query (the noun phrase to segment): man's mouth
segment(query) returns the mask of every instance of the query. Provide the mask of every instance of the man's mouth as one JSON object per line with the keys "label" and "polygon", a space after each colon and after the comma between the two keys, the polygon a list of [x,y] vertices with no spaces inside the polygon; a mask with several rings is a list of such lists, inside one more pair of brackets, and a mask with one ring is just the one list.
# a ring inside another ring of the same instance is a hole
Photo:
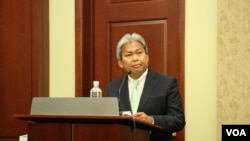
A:
{"label": "man's mouth", "polygon": [[134,68],[137,68],[141,66],[140,64],[136,64],[131,66]]}

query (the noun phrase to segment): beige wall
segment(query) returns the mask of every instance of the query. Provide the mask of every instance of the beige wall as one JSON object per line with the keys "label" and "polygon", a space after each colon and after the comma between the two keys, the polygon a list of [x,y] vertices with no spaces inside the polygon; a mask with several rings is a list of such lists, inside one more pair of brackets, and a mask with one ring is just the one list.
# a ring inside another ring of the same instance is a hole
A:
{"label": "beige wall", "polygon": [[185,109],[186,121],[187,123],[185,129],[185,141],[216,141],[216,74],[216,56],[217,24],[217,0],[209,0],[205,1],[201,0],[186,0],[185,23]]}
{"label": "beige wall", "polygon": [[[250,124],[250,0],[218,0],[218,43],[217,52],[218,50],[217,59],[217,96],[218,130],[218,134],[221,128],[221,124],[226,124],[230,123],[237,124]],[[221,136],[219,133],[218,140],[221,140]]]}
{"label": "beige wall", "polygon": [[49,14],[50,20],[50,47],[50,97],[75,97],[75,62],[74,64],[75,58],[75,26],[74,28],[75,21],[75,17],[74,0],[49,0],[50,9],[49,7],[50,15]]}

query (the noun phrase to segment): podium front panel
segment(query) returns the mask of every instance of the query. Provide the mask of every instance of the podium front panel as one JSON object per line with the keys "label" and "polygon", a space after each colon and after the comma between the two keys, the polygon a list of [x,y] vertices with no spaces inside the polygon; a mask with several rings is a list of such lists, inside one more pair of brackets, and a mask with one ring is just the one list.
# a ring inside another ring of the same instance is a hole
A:
{"label": "podium front panel", "polygon": [[[28,141],[102,141],[106,140],[111,141],[133,141],[134,130],[133,127],[125,125],[119,124],[98,124],[88,123],[82,124],[60,123],[29,123],[28,136]],[[149,141],[149,132],[146,130],[141,129],[137,128],[135,136],[138,141],[142,140],[145,141]]]}
{"label": "podium front panel", "polygon": [[29,122],[28,127],[28,140],[31,141],[101,141],[105,140],[114,141],[133,141],[134,139],[140,141],[150,141],[149,134],[149,130],[162,130],[162,127],[157,126],[142,122],[138,121],[134,121],[130,118],[117,116],[64,116],[58,115],[60,116],[42,115],[15,115],[16,118]]}
{"label": "podium front panel", "polygon": [[74,135],[75,141],[79,141],[82,139],[86,140],[87,141],[127,141],[132,141],[131,134],[131,129],[129,126],[123,125],[113,124],[115,125],[109,124],[84,124],[84,126],[81,124],[75,124],[74,127]]}
{"label": "podium front panel", "polygon": [[71,129],[71,124],[69,123],[41,123],[29,123],[28,126],[28,141],[72,141],[72,137],[71,134],[72,130]]}

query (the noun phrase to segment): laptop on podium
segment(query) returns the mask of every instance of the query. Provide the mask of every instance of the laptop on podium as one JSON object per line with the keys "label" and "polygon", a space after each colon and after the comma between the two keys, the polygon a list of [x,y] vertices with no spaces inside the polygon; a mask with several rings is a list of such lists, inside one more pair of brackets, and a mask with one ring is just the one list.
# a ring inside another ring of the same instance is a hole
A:
{"label": "laptop on podium", "polygon": [[34,97],[32,100],[30,115],[64,115],[85,116],[119,116],[119,112],[118,99],[115,97],[104,97],[100,98],[80,97],[71,98],[67,97]]}

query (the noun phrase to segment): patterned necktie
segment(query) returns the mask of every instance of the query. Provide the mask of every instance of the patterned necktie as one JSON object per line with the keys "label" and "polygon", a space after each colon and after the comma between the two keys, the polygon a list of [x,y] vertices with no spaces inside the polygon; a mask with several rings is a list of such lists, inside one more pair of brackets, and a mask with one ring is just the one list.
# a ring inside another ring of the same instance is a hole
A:
{"label": "patterned necktie", "polygon": [[131,99],[130,103],[131,103],[132,112],[134,115],[137,111],[138,105],[139,105],[139,101],[140,97],[138,91],[138,85],[139,81],[138,80],[134,80],[133,82],[134,86],[132,93]]}

